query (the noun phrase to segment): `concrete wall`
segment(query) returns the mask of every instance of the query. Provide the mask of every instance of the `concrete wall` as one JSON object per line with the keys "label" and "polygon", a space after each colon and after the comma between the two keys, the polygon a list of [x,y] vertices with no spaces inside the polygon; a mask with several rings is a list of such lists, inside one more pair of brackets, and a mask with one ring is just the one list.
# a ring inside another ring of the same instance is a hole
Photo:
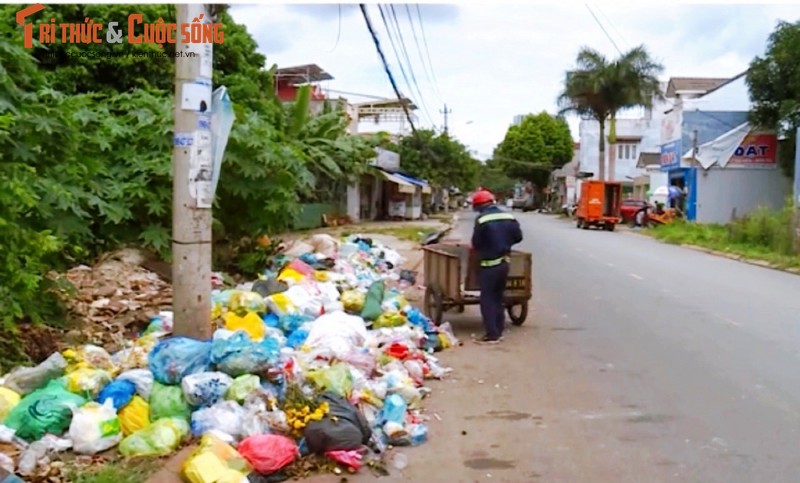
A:
{"label": "concrete wall", "polygon": [[734,209],[737,217],[741,217],[761,207],[776,209],[782,208],[791,191],[791,183],[782,173],[780,169],[749,169],[713,167],[704,173],[700,168],[697,177],[697,222],[706,223],[729,223]]}

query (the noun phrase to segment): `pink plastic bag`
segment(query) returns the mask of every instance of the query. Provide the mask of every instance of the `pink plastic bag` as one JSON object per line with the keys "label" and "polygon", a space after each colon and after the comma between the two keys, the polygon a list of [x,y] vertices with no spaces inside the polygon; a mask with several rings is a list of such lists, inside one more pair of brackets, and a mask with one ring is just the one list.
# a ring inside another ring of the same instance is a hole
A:
{"label": "pink plastic bag", "polygon": [[343,450],[327,451],[325,455],[329,458],[338,463],[358,471],[363,465],[361,451],[357,450],[351,450],[345,451]]}
{"label": "pink plastic bag", "polygon": [[241,442],[237,449],[240,454],[248,461],[259,474],[268,475],[276,472],[293,462],[295,458],[299,455],[299,450],[294,441],[284,436],[272,434],[266,434],[264,435],[255,435],[248,437]]}

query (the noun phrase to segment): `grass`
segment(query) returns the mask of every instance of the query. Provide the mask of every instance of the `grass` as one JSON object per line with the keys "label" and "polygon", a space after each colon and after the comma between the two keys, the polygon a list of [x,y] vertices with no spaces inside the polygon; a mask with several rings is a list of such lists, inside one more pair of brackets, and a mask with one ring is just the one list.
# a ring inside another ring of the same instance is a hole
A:
{"label": "grass", "polygon": [[392,236],[399,239],[416,242],[420,242],[429,234],[436,231],[427,226],[423,226],[405,225],[407,226],[388,227],[369,230],[370,232],[375,234]]}
{"label": "grass", "polygon": [[93,469],[73,468],[68,473],[69,480],[73,483],[145,483],[148,479],[160,466],[156,461],[141,460],[133,461],[118,460]]}
{"label": "grass", "polygon": [[678,221],[671,224],[656,227],[645,232],[664,242],[675,244],[687,244],[735,255],[752,260],[760,260],[780,268],[800,268],[800,255],[793,250],[792,215],[792,208],[788,206],[780,211],[758,210],[743,218],[726,225],[703,224]]}

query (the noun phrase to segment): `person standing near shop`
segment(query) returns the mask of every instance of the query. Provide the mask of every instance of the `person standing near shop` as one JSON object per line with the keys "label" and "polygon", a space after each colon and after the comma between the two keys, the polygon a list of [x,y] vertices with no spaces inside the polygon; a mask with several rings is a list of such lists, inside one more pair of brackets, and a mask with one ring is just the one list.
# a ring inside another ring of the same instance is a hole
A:
{"label": "person standing near shop", "polygon": [[481,343],[496,344],[502,339],[505,322],[505,310],[503,299],[505,288],[509,273],[509,257],[512,247],[523,240],[520,224],[512,214],[504,211],[495,205],[495,198],[488,190],[478,190],[473,197],[473,209],[478,212],[472,236],[472,248],[477,254],[480,261],[479,280],[481,313],[486,334],[477,341]]}

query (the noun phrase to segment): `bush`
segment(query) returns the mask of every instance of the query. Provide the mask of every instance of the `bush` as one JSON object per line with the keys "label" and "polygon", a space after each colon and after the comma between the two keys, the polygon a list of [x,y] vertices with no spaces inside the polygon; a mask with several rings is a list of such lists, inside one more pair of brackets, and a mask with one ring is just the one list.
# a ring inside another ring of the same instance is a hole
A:
{"label": "bush", "polygon": [[773,211],[761,208],[746,216],[733,222],[729,225],[728,236],[731,243],[761,247],[777,254],[786,255],[794,255],[793,232],[792,228],[793,206],[788,204],[780,211]]}

